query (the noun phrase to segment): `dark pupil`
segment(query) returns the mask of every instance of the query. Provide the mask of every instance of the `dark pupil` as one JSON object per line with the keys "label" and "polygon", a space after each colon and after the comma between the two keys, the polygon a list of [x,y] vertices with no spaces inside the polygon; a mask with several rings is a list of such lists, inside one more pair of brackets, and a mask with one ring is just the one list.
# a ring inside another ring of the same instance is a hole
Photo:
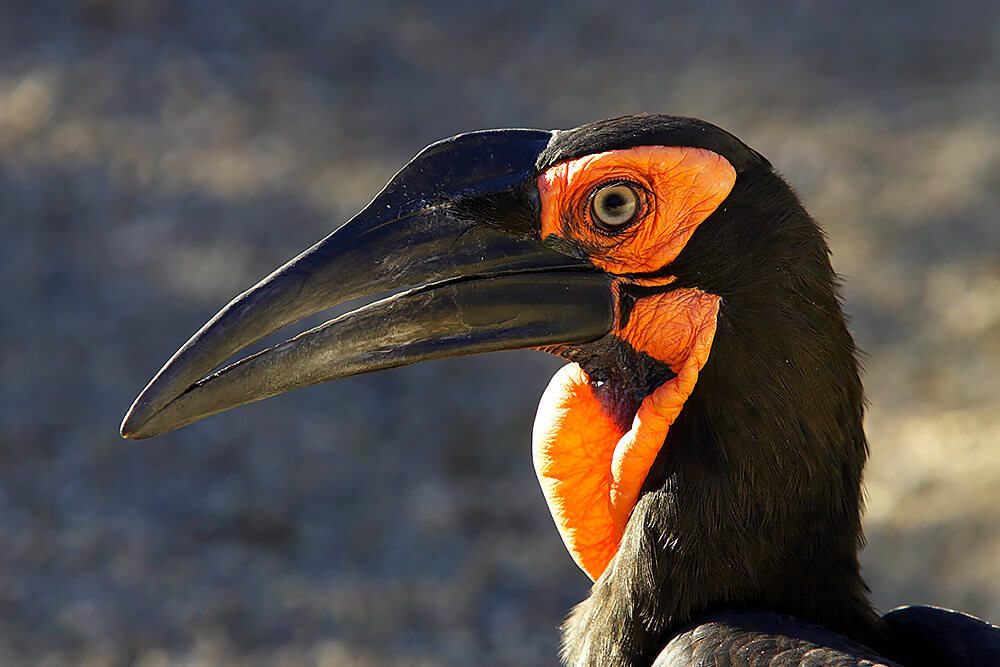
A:
{"label": "dark pupil", "polygon": [[605,211],[613,215],[617,214],[619,210],[627,206],[628,203],[625,197],[620,193],[610,193],[604,198],[603,207]]}

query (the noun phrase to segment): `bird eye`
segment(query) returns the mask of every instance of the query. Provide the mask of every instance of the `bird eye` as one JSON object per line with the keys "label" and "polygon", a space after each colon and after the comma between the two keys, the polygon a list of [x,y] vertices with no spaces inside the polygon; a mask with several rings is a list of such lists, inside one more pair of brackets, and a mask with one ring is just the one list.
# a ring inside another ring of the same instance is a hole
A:
{"label": "bird eye", "polygon": [[641,208],[639,195],[634,187],[623,183],[614,183],[606,186],[596,191],[591,198],[591,211],[594,221],[601,227],[609,231],[617,230],[635,220]]}

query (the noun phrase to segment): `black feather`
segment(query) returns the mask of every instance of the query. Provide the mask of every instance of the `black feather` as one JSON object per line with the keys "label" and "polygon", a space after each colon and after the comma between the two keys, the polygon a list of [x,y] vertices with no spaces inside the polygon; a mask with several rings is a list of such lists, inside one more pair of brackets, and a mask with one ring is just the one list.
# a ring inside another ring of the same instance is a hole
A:
{"label": "black feather", "polygon": [[967,614],[929,606],[909,606],[896,609],[885,615],[884,619],[893,635],[894,642],[900,649],[907,664],[916,667],[981,667],[1000,664],[1000,628]]}
{"label": "black feather", "polygon": [[557,163],[596,153],[642,146],[681,146],[707,149],[725,157],[739,173],[752,166],[771,166],[767,159],[725,130],[699,119],[665,115],[635,115],[597,121],[574,129],[556,133],[539,156],[536,165],[539,173]]}
{"label": "black feather", "polygon": [[653,663],[653,667],[723,666],[737,667],[898,667],[895,662],[888,661],[868,648],[822,627],[787,616],[758,611],[714,613],[683,630],[669,642]]}

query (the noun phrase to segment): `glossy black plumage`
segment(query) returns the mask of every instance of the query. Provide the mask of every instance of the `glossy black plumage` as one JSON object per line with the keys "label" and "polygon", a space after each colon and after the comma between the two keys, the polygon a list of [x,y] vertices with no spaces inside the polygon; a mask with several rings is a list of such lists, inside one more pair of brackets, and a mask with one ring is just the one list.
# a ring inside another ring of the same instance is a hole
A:
{"label": "glossy black plumage", "polygon": [[870,649],[820,626],[807,623],[792,617],[754,610],[746,611],[726,611],[710,614],[674,636],[653,663],[653,667],[688,667],[694,665],[710,667],[898,667],[897,663],[887,660]]}
{"label": "glossy black plumage", "polygon": [[1000,629],[974,617],[944,609],[922,606],[911,606],[897,609],[884,616],[899,662],[887,659],[870,648],[824,628],[792,617],[759,610],[727,610],[706,615],[677,633],[657,656],[652,667],[898,667],[969,667],[995,665],[1000,651]]}
{"label": "glossy black plumage", "polygon": [[975,617],[955,611],[928,606],[909,606],[896,609],[885,615],[884,620],[888,626],[896,646],[900,649],[901,660],[915,667],[953,666],[958,667],[970,667],[1000,664],[1000,628]]}
{"label": "glossy black plumage", "polygon": [[722,128],[695,118],[664,115],[633,115],[597,121],[569,130],[556,132],[535,163],[539,172],[557,163],[596,153],[642,146],[681,146],[707,149],[725,157],[738,173],[754,165],[771,166],[766,158]]}

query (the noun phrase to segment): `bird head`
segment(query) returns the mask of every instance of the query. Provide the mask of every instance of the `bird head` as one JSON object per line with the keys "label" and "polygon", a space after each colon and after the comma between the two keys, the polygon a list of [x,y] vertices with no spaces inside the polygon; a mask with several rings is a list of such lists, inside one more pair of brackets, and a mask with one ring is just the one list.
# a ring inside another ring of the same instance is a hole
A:
{"label": "bird head", "polygon": [[[674,493],[678,484],[701,484],[698,519],[722,522],[730,509],[736,522],[777,521],[784,515],[747,490],[763,479],[795,491],[790,469],[820,469],[830,457],[835,481],[810,480],[789,513],[831,503],[853,526],[846,550],[852,555],[857,545],[860,471],[864,460],[860,382],[821,232],[765,158],[723,129],[696,119],[653,115],[605,120],[568,131],[502,130],[466,133],[431,145],[414,157],[358,215],[226,305],[179,349],[135,400],[120,429],[124,437],[149,438],[231,408],[306,385],[442,357],[512,349],[542,349],[571,362],[558,371],[541,398],[533,434],[534,466],[557,527],[574,560],[594,580],[603,578],[634,525],[649,526],[648,512],[635,517],[643,496],[652,491]],[[345,300],[407,288],[218,370],[233,355],[276,330]],[[827,391],[837,394],[830,407],[813,420],[806,394]],[[780,573],[780,545],[746,546]],[[747,573],[721,547],[715,557],[734,579]],[[692,512],[690,504],[675,505],[668,512],[680,523]],[[678,470],[694,459],[699,470],[678,483]],[[731,540],[753,542],[745,527],[733,525]],[[661,541],[679,532],[668,525]],[[705,562],[691,567],[711,572]]]}

